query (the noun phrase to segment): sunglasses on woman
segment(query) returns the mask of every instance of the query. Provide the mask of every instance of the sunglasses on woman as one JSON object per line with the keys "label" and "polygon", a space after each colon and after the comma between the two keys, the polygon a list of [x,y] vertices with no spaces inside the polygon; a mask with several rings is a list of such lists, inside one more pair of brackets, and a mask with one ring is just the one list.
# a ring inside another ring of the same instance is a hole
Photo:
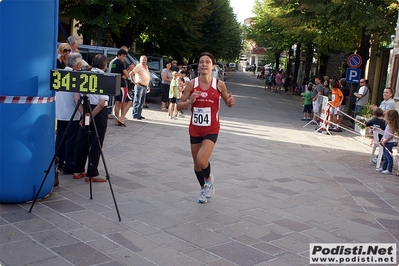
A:
{"label": "sunglasses on woman", "polygon": [[71,49],[64,49],[63,52],[71,52]]}

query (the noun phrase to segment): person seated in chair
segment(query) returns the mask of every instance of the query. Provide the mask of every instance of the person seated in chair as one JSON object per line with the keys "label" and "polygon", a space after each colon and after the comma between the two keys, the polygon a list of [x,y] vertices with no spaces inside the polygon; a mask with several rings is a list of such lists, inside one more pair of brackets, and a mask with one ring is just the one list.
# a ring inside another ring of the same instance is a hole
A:
{"label": "person seated in chair", "polygon": [[[373,113],[374,117],[370,120],[366,122],[366,126],[371,128],[371,130],[378,129],[382,130],[381,131],[381,133],[385,130],[386,125],[385,121],[383,117],[383,111],[381,108],[377,107],[375,109],[374,107]],[[377,158],[373,158],[372,161],[373,163],[377,163]],[[382,135],[383,134],[379,134],[378,136],[380,141],[381,141]]]}
{"label": "person seated in chair", "polygon": [[[377,129],[381,129],[381,131],[384,131],[386,126],[385,119],[384,121],[383,115],[383,111],[381,108],[377,107],[373,109],[373,115],[374,117],[370,120],[366,122],[366,126],[369,127],[371,127],[371,130]],[[380,141],[382,136],[380,136],[379,135]]]}

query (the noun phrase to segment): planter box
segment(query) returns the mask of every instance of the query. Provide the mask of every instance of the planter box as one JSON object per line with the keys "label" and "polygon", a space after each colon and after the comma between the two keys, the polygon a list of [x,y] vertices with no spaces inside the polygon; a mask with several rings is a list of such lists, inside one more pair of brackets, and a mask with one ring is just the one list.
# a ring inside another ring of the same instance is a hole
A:
{"label": "planter box", "polygon": [[[372,137],[373,135],[370,131],[369,127],[361,129],[358,125],[358,123],[355,123],[354,131],[359,133],[363,136],[368,137]],[[356,116],[356,119],[362,121],[360,120],[365,119],[361,116]]]}

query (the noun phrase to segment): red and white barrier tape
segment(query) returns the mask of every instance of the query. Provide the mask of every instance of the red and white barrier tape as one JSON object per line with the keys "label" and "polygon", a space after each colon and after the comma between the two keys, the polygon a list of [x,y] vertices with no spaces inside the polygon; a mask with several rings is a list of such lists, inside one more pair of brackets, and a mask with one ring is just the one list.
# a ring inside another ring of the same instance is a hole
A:
{"label": "red and white barrier tape", "polygon": [[[394,155],[386,146],[381,143],[379,144],[388,152],[395,162],[395,163],[399,163],[398,159],[394,156]],[[366,124],[350,116],[345,113],[340,111],[340,113],[348,117],[354,121],[356,123],[362,124],[363,125],[367,128]],[[346,129],[340,125],[328,121],[328,123],[330,123],[338,127],[340,127],[350,132],[358,134],[357,132],[351,131],[347,129]],[[382,132],[384,132],[379,128],[375,128],[371,126],[367,127],[373,130],[378,130]],[[390,135],[395,137],[393,138],[398,138],[398,136],[394,134],[390,133],[387,133]],[[328,103],[331,107],[336,108],[330,103]],[[374,140],[372,140],[371,147],[373,144]],[[395,175],[399,176],[399,172]]]}
{"label": "red and white barrier tape", "polygon": [[49,103],[54,101],[54,97],[42,97],[24,96],[0,96],[0,103],[17,104],[36,104]]}
{"label": "red and white barrier tape", "polygon": [[[362,125],[366,128],[368,128],[372,130],[378,130],[382,132],[380,133],[384,133],[384,132],[385,131],[378,127],[368,126],[363,122],[358,120],[347,114],[341,111],[338,112],[341,114],[342,114],[347,117],[354,121],[354,122]],[[399,138],[398,135],[390,133],[385,133],[388,134],[389,136],[393,136],[396,140],[397,139]],[[330,103],[327,104],[334,108],[338,108],[336,107],[335,107]],[[340,126],[340,127],[344,128],[341,126]]]}
{"label": "red and white barrier tape", "polygon": [[398,162],[398,161],[393,154],[385,145],[381,144],[382,148],[383,146],[384,148],[388,153],[389,154],[390,154],[393,159],[394,159],[397,164]]}

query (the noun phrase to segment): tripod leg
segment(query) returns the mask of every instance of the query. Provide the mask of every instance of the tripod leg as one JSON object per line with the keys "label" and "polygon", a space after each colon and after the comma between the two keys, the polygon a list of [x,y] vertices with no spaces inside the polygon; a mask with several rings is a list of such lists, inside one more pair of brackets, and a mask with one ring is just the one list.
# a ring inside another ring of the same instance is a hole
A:
{"label": "tripod leg", "polygon": [[[66,135],[64,133],[59,146],[56,151],[53,157],[49,166],[45,172],[46,173],[40,186],[38,192],[37,192],[35,197],[28,212],[31,213],[32,209],[38,198],[42,188],[46,180],[48,175],[50,172],[51,168],[55,161],[56,157],[56,155],[59,151],[61,145],[65,140]],[[76,107],[73,113],[65,130],[65,132],[68,132],[68,130],[79,107],[82,101],[82,98],[79,98],[78,103],[77,101]]]}
{"label": "tripod leg", "polygon": [[[93,115],[91,107],[89,103],[89,100],[87,100],[87,107],[90,114],[90,117],[92,122],[95,135],[94,136],[96,139],[96,144],[93,145],[98,145],[97,147],[99,148],[100,156],[102,160],[106,174],[106,178],[110,187],[111,193],[114,203],[118,217],[119,221],[121,221],[121,217],[119,211],[115,197],[110,179],[110,177],[106,163],[104,155],[102,149],[102,145],[98,131],[95,119]],[[90,169],[92,165],[91,164],[92,162],[90,156],[90,151],[89,153],[88,172],[91,171]],[[91,175],[89,175],[90,186],[90,190],[91,192],[92,187],[91,186]],[[107,123],[108,116],[106,116],[105,123]],[[99,112],[104,111],[106,114],[106,108]],[[92,192],[89,194],[92,195]]]}
{"label": "tripod leg", "polygon": [[[91,170],[92,168],[91,147],[90,142],[91,144],[91,135],[92,133],[90,129],[90,120],[94,122],[94,119],[90,105],[90,101],[87,95],[83,95],[84,99],[83,107],[85,116],[84,125],[86,131],[87,143],[87,147],[85,151],[88,157],[88,164],[87,175],[89,178],[89,185],[90,197],[91,201],[93,199],[92,186],[91,178],[92,174]],[[89,114],[89,116],[86,115]]]}

